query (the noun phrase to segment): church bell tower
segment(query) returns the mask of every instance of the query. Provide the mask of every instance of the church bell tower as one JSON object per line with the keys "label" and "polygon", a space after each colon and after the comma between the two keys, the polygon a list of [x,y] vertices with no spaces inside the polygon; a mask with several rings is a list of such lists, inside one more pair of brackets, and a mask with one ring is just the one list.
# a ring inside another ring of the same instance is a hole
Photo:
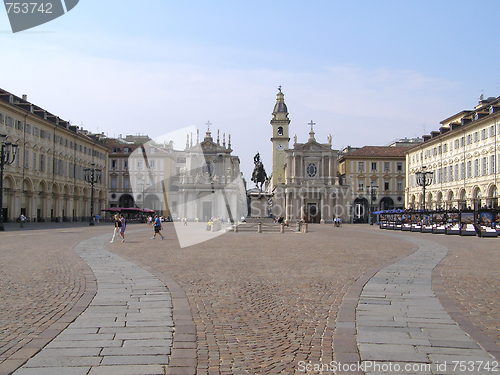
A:
{"label": "church bell tower", "polygon": [[288,112],[287,107],[284,101],[284,95],[281,90],[281,86],[280,86],[270,123],[272,126],[272,136],[271,140],[273,149],[273,158],[272,181],[272,189],[279,183],[286,183],[285,178],[285,172],[286,154],[285,150],[289,148],[289,127],[290,121],[288,117]]}

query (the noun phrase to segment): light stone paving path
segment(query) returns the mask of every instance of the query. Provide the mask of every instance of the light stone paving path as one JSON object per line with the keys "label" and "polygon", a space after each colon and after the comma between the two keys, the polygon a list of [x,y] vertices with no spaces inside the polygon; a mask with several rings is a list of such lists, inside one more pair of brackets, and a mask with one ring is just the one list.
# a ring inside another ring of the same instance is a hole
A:
{"label": "light stone paving path", "polygon": [[58,336],[41,351],[13,374],[18,375],[106,375],[110,374],[117,375],[164,375],[169,362],[173,333],[172,302],[170,294],[165,285],[152,275],[138,266],[104,249],[103,243],[109,240],[109,234],[84,241],[75,247],[75,251],[89,266],[96,276],[98,291],[94,299],[86,310]]}
{"label": "light stone paving path", "polygon": [[[443,308],[432,289],[431,280],[432,269],[447,255],[447,247],[422,239],[406,238],[419,246],[419,250],[389,266],[379,271],[365,286],[361,294],[356,313],[357,338],[361,360],[365,365],[366,374],[388,373],[393,374],[475,374],[498,373],[499,368],[487,370],[482,367],[487,363],[492,367],[497,363],[494,357],[484,350],[462,330]],[[399,373],[396,366],[401,366]]]}

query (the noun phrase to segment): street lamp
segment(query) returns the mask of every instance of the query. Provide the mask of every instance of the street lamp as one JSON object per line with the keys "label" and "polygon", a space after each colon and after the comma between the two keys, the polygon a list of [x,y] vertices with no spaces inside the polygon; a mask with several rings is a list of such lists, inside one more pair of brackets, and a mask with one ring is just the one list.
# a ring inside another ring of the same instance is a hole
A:
{"label": "street lamp", "polygon": [[423,188],[423,209],[424,211],[426,207],[425,204],[425,190],[426,186],[428,186],[432,183],[434,172],[432,171],[426,171],[426,166],[422,166],[422,171],[416,173],[416,182],[418,186],[422,186]]}
{"label": "street lamp", "polygon": [[373,219],[374,203],[376,199],[376,190],[378,187],[373,184],[373,180],[371,183],[371,185],[367,186],[368,192],[369,197],[370,195],[370,208],[369,221],[370,225],[373,225]]}
{"label": "street lamp", "polygon": [[15,159],[18,149],[18,145],[10,142],[6,142],[7,136],[8,135],[0,134],[1,143],[0,160],[0,231],[4,231],[3,218],[3,175],[4,165],[9,165],[13,163]]}
{"label": "street lamp", "polygon": [[89,224],[91,226],[95,225],[94,224],[93,217],[93,201],[94,185],[95,183],[99,183],[101,180],[101,174],[102,170],[100,169],[96,169],[94,163],[91,163],[91,168],[85,168],[84,171],[84,177],[86,182],[91,184],[91,200],[90,204],[91,212]]}

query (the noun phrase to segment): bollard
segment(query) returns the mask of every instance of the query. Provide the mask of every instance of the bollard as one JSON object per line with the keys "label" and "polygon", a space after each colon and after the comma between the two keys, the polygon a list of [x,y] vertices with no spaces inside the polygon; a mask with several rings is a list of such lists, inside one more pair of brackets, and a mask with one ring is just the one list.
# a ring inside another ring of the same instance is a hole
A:
{"label": "bollard", "polygon": [[297,231],[300,232],[301,232],[301,223],[299,220],[297,223]]}
{"label": "bollard", "polygon": [[304,223],[303,226],[303,233],[308,233],[308,223]]}
{"label": "bollard", "polygon": [[284,226],[285,228],[285,224],[283,223],[282,223],[281,222],[280,233],[285,233]]}
{"label": "bollard", "polygon": [[236,223],[234,226],[234,232],[237,233],[238,233],[238,226]]}
{"label": "bollard", "polygon": [[258,230],[257,231],[258,233],[262,233],[262,223],[259,222],[257,226]]}

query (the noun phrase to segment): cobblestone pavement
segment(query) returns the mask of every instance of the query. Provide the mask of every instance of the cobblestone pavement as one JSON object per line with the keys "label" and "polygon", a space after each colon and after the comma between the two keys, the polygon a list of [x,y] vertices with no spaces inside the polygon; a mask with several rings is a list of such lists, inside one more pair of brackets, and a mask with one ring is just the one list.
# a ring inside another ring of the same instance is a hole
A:
{"label": "cobblestone pavement", "polygon": [[[106,248],[139,265],[167,285],[173,299],[175,332],[169,372],[176,363],[184,365],[180,373],[217,374],[261,374],[320,373],[314,370],[307,371],[306,364],[328,364],[331,360],[354,361],[359,355],[356,337],[355,310],[364,287],[374,280],[378,271],[404,259],[418,248],[410,241],[422,239],[443,245],[449,249],[445,258],[432,271],[432,288],[446,311],[472,338],[491,353],[498,353],[499,299],[499,240],[389,231],[381,231],[376,226],[346,225],[342,228],[319,225],[310,226],[309,234],[287,233],[230,233],[182,250],[171,225],[165,225],[167,241],[151,240],[151,229],[127,232],[127,243],[106,244]],[[46,229],[44,236],[32,232],[0,233],[2,271],[1,288],[2,315],[4,362],[0,364],[0,375],[9,374],[9,368],[33,355],[76,317],[90,301],[86,295],[95,293],[90,286],[95,282],[85,265],[69,250],[87,237],[112,232],[107,228]],[[45,330],[29,331],[33,321],[48,319],[44,326]],[[54,318],[47,318],[46,309],[54,308]],[[359,306],[365,307],[371,302],[368,295]],[[12,247],[19,250],[19,257],[12,253]],[[27,310],[31,319],[24,319]]]}
{"label": "cobblestone pavement", "polygon": [[179,283],[186,293],[192,312],[197,334],[197,373],[202,374],[291,373],[298,372],[300,363],[319,362],[328,363],[334,359],[332,345],[337,309],[348,286],[368,270],[385,263],[399,255],[406,254],[414,249],[412,244],[392,238],[340,228],[329,226],[310,226],[310,234],[252,233],[230,233],[191,247],[180,249],[171,228],[167,229],[167,241],[150,241],[149,246],[141,249],[116,246],[113,250],[130,258],[135,259],[170,276]]}
{"label": "cobblestone pavement", "polygon": [[[443,246],[422,238],[409,238],[420,247],[416,252],[379,271],[364,287],[359,300],[356,319],[357,339],[361,359],[368,374],[383,372],[387,373],[444,374],[466,374],[471,372],[468,365],[463,369],[456,365],[455,361],[462,361],[467,364],[474,363],[472,367],[476,374],[495,373],[479,365],[489,363],[493,365],[495,358],[482,348],[468,335],[464,332],[445,310],[432,290],[431,275],[433,269],[445,256],[448,250]],[[381,367],[375,369],[374,362],[386,365],[391,361],[396,371],[380,371]]]}
{"label": "cobblestone pavement", "polygon": [[[38,225],[25,223],[25,228],[21,231],[19,224],[5,224],[6,231],[0,233],[0,374],[8,374],[23,363],[32,355],[45,345],[73,319],[82,312],[95,292],[95,281],[89,268],[73,251],[73,247],[89,236],[88,225],[79,224],[57,226],[46,223]],[[95,233],[102,233],[110,229],[97,226]],[[41,226],[48,230],[40,230]]]}
{"label": "cobblestone pavement", "polygon": [[173,336],[172,301],[168,290],[164,284],[148,272],[136,265],[104,249],[102,244],[109,241],[109,235],[101,235],[81,242],[75,247],[75,251],[91,268],[97,278],[98,292],[86,310],[59,335],[40,352],[13,374],[18,375],[81,375],[130,374],[163,375],[169,362]]}

